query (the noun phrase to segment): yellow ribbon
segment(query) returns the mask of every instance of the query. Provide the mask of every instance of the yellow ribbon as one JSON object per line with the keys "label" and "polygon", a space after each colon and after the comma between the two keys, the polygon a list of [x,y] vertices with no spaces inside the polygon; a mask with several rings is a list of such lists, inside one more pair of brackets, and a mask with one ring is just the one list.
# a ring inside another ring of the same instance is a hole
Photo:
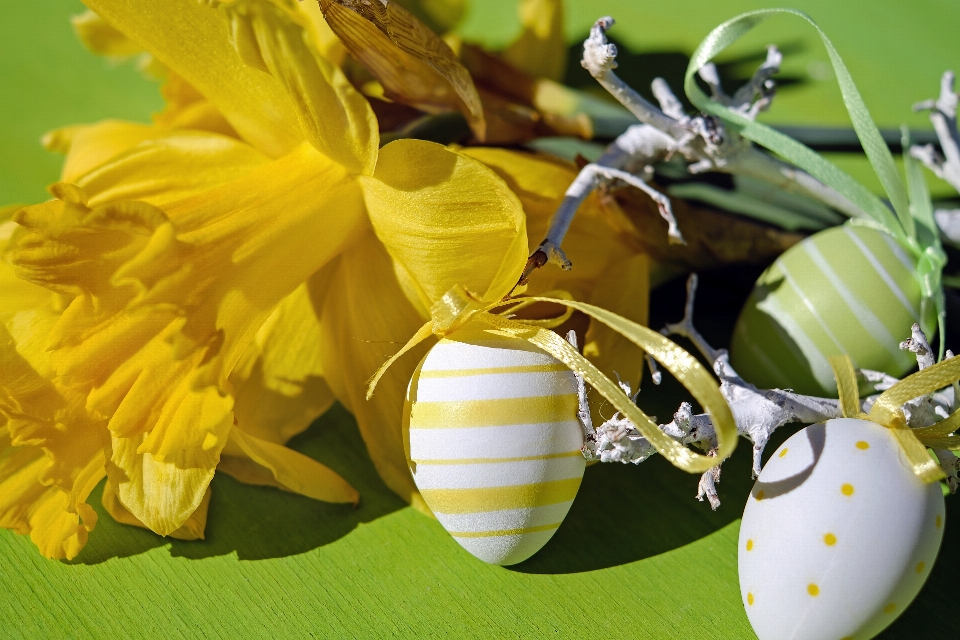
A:
{"label": "yellow ribbon", "polygon": [[904,452],[915,474],[924,482],[931,483],[944,479],[945,475],[936,462],[927,452],[927,447],[950,449],[960,449],[960,436],[949,436],[960,427],[960,409],[946,419],[930,427],[914,429],[908,427],[902,408],[904,403],[921,396],[931,393],[960,380],[960,357],[954,357],[928,367],[903,379],[881,394],[874,403],[869,414],[864,414],[860,408],[859,392],[853,363],[847,355],[831,356],[830,361],[837,382],[841,411],[844,417],[870,420],[891,430]]}
{"label": "yellow ribbon", "polygon": [[[527,297],[504,313],[512,313],[520,307],[539,302],[553,303],[566,306],[569,311],[559,318],[548,320],[515,320],[490,312],[495,308],[519,302],[511,299],[487,304],[458,285],[449,291],[431,309],[432,319],[423,326],[400,351],[386,362],[370,380],[367,393],[369,399],[383,373],[402,355],[431,335],[445,336],[473,321],[491,326],[487,332],[523,339],[539,347],[578,374],[614,406],[619,412],[630,420],[657,451],[677,467],[692,473],[701,473],[719,464],[733,452],[737,441],[736,427],[732,414],[713,377],[693,356],[659,333],[601,308],[575,300],[546,297]],[[579,310],[615,330],[649,354],[685,386],[710,415],[718,440],[717,456],[702,455],[691,451],[663,433],[654,422],[625,395],[622,390],[565,340],[550,330],[569,317],[573,310]]]}

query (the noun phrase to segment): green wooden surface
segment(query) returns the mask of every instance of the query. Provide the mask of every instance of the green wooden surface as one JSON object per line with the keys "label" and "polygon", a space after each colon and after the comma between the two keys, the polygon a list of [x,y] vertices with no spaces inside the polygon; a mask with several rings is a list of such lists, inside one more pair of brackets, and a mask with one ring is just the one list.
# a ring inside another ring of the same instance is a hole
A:
{"label": "green wooden surface", "polygon": [[0,25],[0,203],[31,202],[46,198],[45,186],[57,178],[63,157],[44,151],[39,142],[43,133],[64,125],[117,118],[148,122],[150,113],[162,107],[158,86],[141,75],[133,60],[120,64],[89,54],[76,38],[68,18],[83,11],[83,5],[78,0],[5,0]]}
{"label": "green wooden surface", "polygon": [[[698,481],[655,458],[639,466],[600,465],[589,468],[576,503],[553,540],[531,560],[510,569],[484,565],[467,554],[435,522],[406,507],[376,477],[350,415],[337,406],[290,444],[336,469],[363,493],[360,508],[324,504],[272,489],[242,485],[225,476],[215,477],[206,541],[186,542],[164,539],[144,530],[115,524],[104,511],[85,551],[71,563],[43,560],[26,537],[0,530],[0,638],[258,638],[442,637],[459,638],[752,638],[739,598],[735,568],[738,518],[750,487],[748,445],[725,465],[719,491],[724,504],[717,513],[693,499]],[[55,178],[60,158],[45,154],[36,142],[44,129],[111,116],[144,120],[159,104],[157,90],[128,64],[117,67],[86,54],[73,38],[65,17],[80,9],[75,1],[15,1],[0,22],[0,202],[40,200],[44,185]],[[888,122],[897,123],[905,103],[932,94],[942,65],[949,64],[939,47],[956,3],[930,2],[894,3],[871,19],[886,29],[870,51],[850,61],[855,77],[870,65],[897,64],[903,29],[926,15],[931,33],[918,37],[915,68],[896,67],[894,83],[909,84],[918,95],[891,93],[878,109],[866,90],[868,104]],[[955,499],[949,499],[945,544],[925,590],[883,638],[953,638],[955,574],[960,564],[960,512]],[[710,27],[753,3],[722,2],[693,17],[688,31],[675,21],[656,29],[655,20],[681,12],[678,5],[620,2],[571,4],[571,35],[601,13],[636,16],[654,32],[655,47],[689,50]],[[698,322],[715,345],[725,343],[738,307],[758,271],[735,270],[703,277]],[[860,26],[843,28],[844,3],[807,2],[809,12],[830,11],[832,23],[818,15],[845,54],[856,46]],[[647,412],[666,418],[683,397],[675,383],[660,389],[647,385],[640,399]],[[683,286],[676,281],[654,295],[652,324],[680,318]],[[512,6],[506,5],[501,31],[509,35]],[[771,452],[792,430],[784,429],[767,449]],[[467,27],[476,29],[476,8]],[[99,489],[90,502],[99,508]]]}

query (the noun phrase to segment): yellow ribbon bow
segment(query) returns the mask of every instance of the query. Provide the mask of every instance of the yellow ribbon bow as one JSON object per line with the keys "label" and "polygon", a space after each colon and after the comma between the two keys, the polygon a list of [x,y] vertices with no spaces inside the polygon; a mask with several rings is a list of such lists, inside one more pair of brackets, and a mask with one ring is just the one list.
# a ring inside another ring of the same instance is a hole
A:
{"label": "yellow ribbon bow", "polygon": [[901,380],[879,396],[868,414],[862,413],[856,374],[851,360],[848,355],[831,356],[830,361],[837,382],[841,411],[844,418],[858,418],[872,421],[891,430],[901,446],[916,475],[927,484],[944,479],[945,475],[937,463],[927,452],[927,447],[950,449],[960,449],[960,436],[949,436],[960,428],[960,409],[944,420],[929,427],[912,429],[907,424],[902,405],[911,400],[930,393],[960,380],[960,357],[954,357],[928,367]]}
{"label": "yellow ribbon bow", "polygon": [[[545,351],[582,377],[622,414],[629,419],[657,451],[677,467],[692,473],[701,473],[717,465],[729,456],[736,446],[737,432],[733,416],[713,377],[693,356],[661,334],[604,309],[568,298],[532,297],[487,303],[460,286],[451,288],[431,309],[431,320],[422,326],[400,351],[383,364],[369,382],[367,398],[371,397],[380,377],[398,358],[431,335],[443,337],[471,323],[479,322],[489,326],[487,332],[525,340]],[[697,454],[669,437],[614,383],[564,339],[549,329],[557,326],[571,316],[573,310],[579,310],[618,332],[649,354],[684,385],[709,414],[717,435],[718,449],[716,457]],[[506,305],[513,305],[503,313],[511,313],[537,302],[555,303],[567,307],[567,312],[558,318],[547,320],[517,320],[490,311]]]}

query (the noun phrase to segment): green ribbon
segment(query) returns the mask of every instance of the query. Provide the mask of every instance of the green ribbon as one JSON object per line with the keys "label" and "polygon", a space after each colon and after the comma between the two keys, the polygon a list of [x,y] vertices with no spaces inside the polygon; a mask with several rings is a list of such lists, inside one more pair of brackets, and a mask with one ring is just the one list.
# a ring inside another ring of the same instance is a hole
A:
{"label": "green ribbon", "polygon": [[[703,40],[692,56],[685,75],[685,92],[692,103],[699,109],[722,120],[728,129],[779,155],[838,192],[859,207],[868,217],[862,222],[887,232],[911,253],[918,262],[916,274],[923,294],[924,307],[932,303],[936,308],[940,337],[940,354],[942,359],[944,349],[945,309],[942,285],[942,269],[946,262],[922,173],[905,146],[904,160],[906,165],[909,194],[897,170],[892,156],[865,105],[848,70],[829,38],[811,18],[801,11],[781,8],[756,10],[742,14],[718,26]],[[695,77],[698,70],[729,46],[766,19],[779,14],[798,17],[814,28],[822,40],[832,64],[843,99],[855,130],[893,208],[893,213],[883,201],[838,167],[805,145],[709,98],[698,86]],[[919,233],[918,222],[924,234]]]}

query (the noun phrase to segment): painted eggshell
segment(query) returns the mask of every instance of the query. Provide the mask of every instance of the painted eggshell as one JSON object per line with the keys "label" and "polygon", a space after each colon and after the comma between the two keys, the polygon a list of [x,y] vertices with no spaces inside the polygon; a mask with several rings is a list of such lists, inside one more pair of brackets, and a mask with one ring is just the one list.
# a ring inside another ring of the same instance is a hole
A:
{"label": "painted eggshell", "polygon": [[925,330],[932,328],[933,317],[920,319],[921,289],[915,273],[916,263],[890,235],[871,228],[846,224],[814,234],[786,251],[760,276],[737,322],[731,342],[731,364],[744,379],[762,388],[789,388],[804,394],[836,397],[836,385],[828,357],[848,353],[857,367],[883,371],[898,378],[916,364],[912,354],[898,348],[913,323],[921,322]]}
{"label": "painted eggshell", "polygon": [[748,617],[760,640],[871,639],[900,615],[920,590],[934,564],[943,534],[945,506],[939,483],[923,484],[906,464],[901,448],[889,430],[866,420],[838,419],[807,427],[787,440],[771,457],[758,478],[745,509],[739,536],[739,573],[741,593]]}
{"label": "painted eggshell", "polygon": [[439,341],[423,360],[411,379],[407,402],[409,457],[412,474],[422,497],[444,527],[468,552],[489,563],[504,565],[519,563],[534,554],[550,539],[566,515],[579,488],[586,464],[582,455],[583,431],[577,419],[576,381],[572,373],[556,359],[523,340],[492,335],[469,326]]}

